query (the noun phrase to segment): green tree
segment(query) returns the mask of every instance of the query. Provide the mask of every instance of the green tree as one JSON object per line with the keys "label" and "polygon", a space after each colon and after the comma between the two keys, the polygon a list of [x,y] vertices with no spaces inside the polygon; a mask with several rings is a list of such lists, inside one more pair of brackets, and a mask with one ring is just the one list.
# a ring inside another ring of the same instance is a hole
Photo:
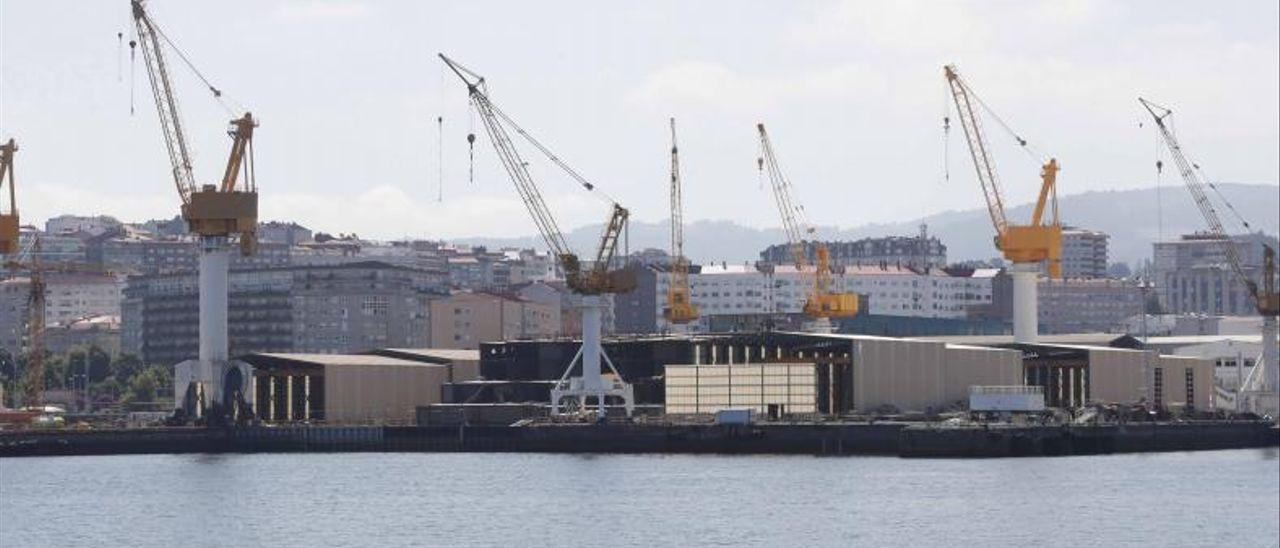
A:
{"label": "green tree", "polygon": [[122,353],[113,360],[110,365],[111,375],[122,385],[128,385],[134,376],[145,369],[144,365],[139,357],[133,354],[126,353]]}
{"label": "green tree", "polygon": [[127,399],[132,402],[150,402],[156,400],[157,390],[161,383],[154,369],[148,369],[134,376],[129,385],[129,391],[127,395]]}

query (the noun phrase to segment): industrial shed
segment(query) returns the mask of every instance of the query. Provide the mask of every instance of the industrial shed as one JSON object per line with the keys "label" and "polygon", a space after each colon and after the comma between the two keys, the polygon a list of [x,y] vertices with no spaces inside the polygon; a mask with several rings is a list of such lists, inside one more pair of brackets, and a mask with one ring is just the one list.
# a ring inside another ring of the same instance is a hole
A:
{"label": "industrial shed", "polygon": [[474,367],[449,363],[434,363],[421,359],[412,360],[373,354],[294,354],[258,353],[242,357],[253,369],[250,403],[259,419],[270,422],[320,421],[339,424],[374,423],[413,423],[417,407],[441,402],[442,385],[452,378],[474,379]]}
{"label": "industrial shed", "polygon": [[[1210,409],[1213,390],[1214,363],[1211,359],[1163,355],[1153,351],[1089,348],[1088,353],[1088,401],[1092,403],[1103,403],[1112,402],[1127,403],[1145,399],[1154,402],[1160,407],[1181,406],[1204,410]],[[1150,368],[1150,389],[1143,381],[1144,366]]]}
{"label": "industrial shed", "polygon": [[[766,413],[769,405],[787,404],[785,412],[835,414],[891,407],[901,410],[923,411],[943,408],[966,400],[969,387],[975,385],[1019,385],[1023,383],[1021,355],[1018,351],[946,344],[938,342],[855,335],[783,333],[774,335],[762,344],[731,339],[694,340],[694,364],[668,364],[665,381],[669,408],[674,412],[714,412],[730,392],[744,406]],[[748,370],[743,366],[775,363],[802,364],[801,370],[787,372],[792,393],[784,400],[751,402],[752,389],[742,386],[761,376],[761,372]],[[741,381],[735,391],[724,388],[695,388],[705,380],[724,385],[730,384],[726,377],[735,373]],[[817,400],[804,407],[794,400],[795,394],[811,394]],[[712,371],[717,364],[729,366],[719,377]],[[815,377],[797,381],[796,375]]]}
{"label": "industrial shed", "polygon": [[[956,347],[955,341],[965,341],[973,345],[991,345],[996,348],[1018,351],[1022,356],[1022,374],[1027,385],[1040,386],[1044,389],[1046,406],[1067,408],[1100,403],[1135,403],[1141,400],[1156,401],[1161,407],[1182,406],[1199,409],[1210,409],[1213,388],[1214,363],[1211,359],[1163,355],[1155,350],[1141,350],[1141,343],[1131,337],[1103,334],[1043,336],[1044,341],[1035,343],[1014,343],[1006,337],[948,337],[938,339]],[[1150,368],[1150,383],[1144,382],[1143,373],[1145,366]]]}

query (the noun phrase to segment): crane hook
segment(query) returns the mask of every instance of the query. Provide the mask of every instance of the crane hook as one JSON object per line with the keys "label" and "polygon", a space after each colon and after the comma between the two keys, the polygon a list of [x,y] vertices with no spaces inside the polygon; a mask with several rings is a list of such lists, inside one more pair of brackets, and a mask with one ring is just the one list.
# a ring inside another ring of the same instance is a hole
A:
{"label": "crane hook", "polygon": [[474,133],[468,133],[467,140],[469,147],[469,182],[474,183],[474,144],[476,137]]}

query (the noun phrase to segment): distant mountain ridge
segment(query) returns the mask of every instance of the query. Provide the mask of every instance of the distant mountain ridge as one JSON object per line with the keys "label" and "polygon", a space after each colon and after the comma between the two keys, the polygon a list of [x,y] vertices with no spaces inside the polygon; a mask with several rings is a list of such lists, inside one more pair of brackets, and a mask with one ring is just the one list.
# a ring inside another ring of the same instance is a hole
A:
{"label": "distant mountain ridge", "polygon": [[[1181,234],[1204,230],[1206,226],[1188,193],[1180,184],[1166,184],[1158,191],[1154,188],[1090,192],[1059,196],[1059,209],[1063,224],[1105,232],[1110,235],[1109,260],[1137,264],[1151,256],[1151,243],[1159,238],[1172,239]],[[849,240],[890,235],[909,236],[918,234],[920,224],[927,225],[930,234],[939,238],[947,247],[948,261],[988,259],[999,255],[992,247],[992,226],[986,209],[977,208],[963,211],[949,211],[907,221],[864,225],[850,228],[818,227],[822,239]],[[688,224],[685,229],[686,252],[694,262],[748,262],[757,260],[761,249],[786,239],[780,228],[758,229],[727,221],[702,220]],[[1265,184],[1218,183],[1217,189],[1252,227],[1275,236],[1280,213],[1280,186]],[[628,242],[631,252],[646,248],[666,249],[668,245],[668,225],[666,220],[657,222],[634,222],[630,225]],[[490,246],[544,247],[539,236],[512,238],[457,238],[458,242]],[[571,246],[581,251],[592,249],[596,244],[602,226],[597,224],[576,228],[565,235]],[[1216,194],[1211,197],[1228,231],[1233,233],[1245,231],[1233,214],[1222,207]],[[1010,208],[1007,213],[1011,219],[1029,219],[1033,205],[1029,203]]]}

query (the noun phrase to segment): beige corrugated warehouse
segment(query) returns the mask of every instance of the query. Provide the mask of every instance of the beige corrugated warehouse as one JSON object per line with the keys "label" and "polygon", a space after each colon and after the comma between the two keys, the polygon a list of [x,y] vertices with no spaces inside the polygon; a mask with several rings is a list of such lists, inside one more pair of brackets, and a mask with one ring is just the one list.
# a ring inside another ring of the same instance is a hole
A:
{"label": "beige corrugated warehouse", "polygon": [[[1070,407],[1099,403],[1136,403],[1140,401],[1156,401],[1161,407],[1192,407],[1203,410],[1211,408],[1213,388],[1213,361],[1208,359],[1163,355],[1154,350],[1140,350],[1141,342],[1131,337],[1111,334],[1045,335],[1044,342],[1033,344],[1013,343],[1008,336],[944,337],[937,340],[953,344],[972,343],[1016,350],[1024,354],[1023,367],[1026,384],[1044,387],[1047,406]],[[1143,371],[1148,371],[1148,381],[1144,382]]]}
{"label": "beige corrugated warehouse", "polygon": [[[1144,399],[1156,402],[1162,406],[1186,406],[1198,409],[1210,409],[1213,390],[1213,362],[1209,359],[1163,355],[1159,355],[1154,351],[1102,348],[1088,348],[1088,393],[1090,403],[1129,403]],[[1144,360],[1150,369],[1151,387],[1147,387],[1143,380]]]}
{"label": "beige corrugated warehouse", "polygon": [[[713,340],[694,342],[699,347],[694,357],[709,357],[698,361],[719,365],[763,363],[811,363],[817,376],[816,407],[818,413],[837,414],[853,411],[871,411],[887,406],[903,410],[941,409],[966,400],[970,385],[1021,385],[1023,381],[1021,352],[1011,350],[947,344],[940,342],[857,335],[782,333],[776,335],[790,339],[786,344],[775,346],[723,344]],[[668,392],[675,388],[681,413],[694,404],[702,408],[701,402],[689,402],[683,395],[690,377],[682,374],[665,376],[664,382]],[[692,364],[670,364],[667,369],[687,367]]]}
{"label": "beige corrugated warehouse", "polygon": [[406,359],[382,355],[312,354],[284,354],[264,353],[246,355],[243,360],[253,366],[252,406],[259,418],[266,421],[320,421],[337,424],[394,423],[410,423],[414,421],[416,407],[440,403],[444,382],[475,379],[479,352],[452,355],[458,362],[438,363],[448,359],[445,355],[422,349],[398,351],[420,354],[420,359]]}

